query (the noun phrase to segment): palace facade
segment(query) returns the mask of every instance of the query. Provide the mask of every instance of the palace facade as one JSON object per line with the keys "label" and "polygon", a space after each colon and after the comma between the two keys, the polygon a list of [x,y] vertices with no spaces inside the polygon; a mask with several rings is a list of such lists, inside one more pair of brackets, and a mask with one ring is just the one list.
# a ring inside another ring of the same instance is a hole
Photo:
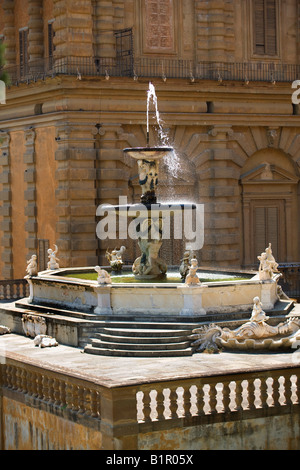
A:
{"label": "palace facade", "polygon": [[[37,253],[41,270],[47,266],[47,248],[57,245],[61,267],[106,265],[105,251],[121,245],[127,246],[125,260],[132,263],[138,254],[135,242],[128,240],[99,240],[96,235],[97,207],[104,203],[117,204],[120,196],[126,196],[129,202],[138,201],[140,196],[136,164],[123,153],[125,147],[146,146],[146,100],[149,81],[155,85],[159,110],[169,142],[176,150],[177,170],[162,163],[158,200],[203,202],[205,211],[205,230],[204,247],[196,254],[200,265],[236,268],[257,266],[257,257],[270,242],[277,261],[285,264],[300,261],[299,213],[300,207],[300,111],[298,103],[292,103],[292,83],[300,77],[300,0],[0,0],[0,40],[5,43],[6,68],[10,76],[6,105],[0,105],[1,275],[2,279],[16,279],[25,276],[26,260]],[[175,239],[163,248],[170,264],[178,264],[184,251],[184,242]],[[155,122],[151,117],[150,143],[158,143]]]}

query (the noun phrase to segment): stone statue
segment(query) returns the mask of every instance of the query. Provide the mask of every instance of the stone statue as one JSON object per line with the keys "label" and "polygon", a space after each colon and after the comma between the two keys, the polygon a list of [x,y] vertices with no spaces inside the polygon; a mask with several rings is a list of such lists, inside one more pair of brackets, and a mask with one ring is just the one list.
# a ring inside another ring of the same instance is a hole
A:
{"label": "stone statue", "polygon": [[158,160],[143,160],[138,160],[139,181],[140,187],[141,185],[142,191],[141,202],[147,204],[157,203],[156,202],[155,190],[158,183],[158,178],[159,164]]}
{"label": "stone statue", "polygon": [[216,352],[223,348],[225,349],[242,350],[254,349],[258,350],[286,348],[292,347],[296,342],[300,340],[300,318],[290,318],[276,326],[271,326],[266,323],[269,318],[262,309],[262,305],[259,298],[255,297],[253,300],[254,304],[250,320],[234,330],[227,328],[221,328],[220,326],[213,324],[193,330],[193,334],[191,338],[193,341],[192,346],[199,352],[207,351],[208,352]]}
{"label": "stone statue", "polygon": [[58,265],[59,260],[56,256],[58,249],[56,245],[54,245],[55,249],[54,250],[50,249],[48,249],[48,256],[49,260],[48,265],[48,270],[54,270],[59,269],[59,263]]}
{"label": "stone statue", "polygon": [[190,251],[185,251],[179,268],[179,272],[183,283],[184,282],[189,271],[191,256],[191,255]]}
{"label": "stone statue", "polygon": [[198,269],[198,263],[196,258],[192,258],[191,260],[191,264],[189,267],[189,271],[186,277],[185,284],[189,286],[201,285],[201,283],[196,273]]}
{"label": "stone statue", "polygon": [[106,257],[109,262],[113,272],[120,272],[122,269],[124,262],[123,264],[122,256],[125,251],[126,251],[126,247],[125,246],[121,246],[120,250],[115,249],[110,253],[107,249],[106,253]]}
{"label": "stone statue", "polygon": [[269,245],[265,250],[266,255],[267,253],[267,260],[270,266],[270,267],[274,273],[279,273],[278,268],[278,263],[276,262],[274,257],[272,253],[271,243],[269,243]]}
{"label": "stone statue", "polygon": [[37,257],[36,255],[32,255],[29,261],[27,262],[27,266],[26,271],[28,275],[28,276],[33,277],[31,276],[35,276],[38,274]]}
{"label": "stone statue", "polygon": [[278,263],[276,263],[275,259],[272,253],[271,244],[270,242],[269,245],[266,249],[265,252],[261,253],[261,255],[257,257],[260,262],[259,268],[259,272],[258,272],[260,281],[261,280],[268,280],[272,279],[274,273],[279,273],[278,269]]}
{"label": "stone statue", "polygon": [[[158,220],[145,219],[141,225],[141,231],[142,235],[138,240],[138,244],[142,254],[142,256],[138,257],[133,264],[132,270],[136,277],[141,279],[165,277],[167,270],[167,266],[163,259],[159,257],[159,253],[162,243],[161,235],[162,233],[161,226],[162,222],[159,218]],[[152,232],[155,233],[156,237],[151,238]]]}
{"label": "stone statue", "polygon": [[97,281],[99,285],[111,284],[111,278],[108,272],[100,267],[101,266],[97,266],[96,265],[95,270],[98,274]]}

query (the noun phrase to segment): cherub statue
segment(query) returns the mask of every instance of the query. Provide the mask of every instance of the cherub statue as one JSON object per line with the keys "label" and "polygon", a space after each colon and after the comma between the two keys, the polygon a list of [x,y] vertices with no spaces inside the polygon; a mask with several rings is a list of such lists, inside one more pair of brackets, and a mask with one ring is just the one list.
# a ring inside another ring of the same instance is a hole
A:
{"label": "cherub statue", "polygon": [[182,282],[185,282],[186,277],[189,271],[190,263],[192,255],[190,251],[188,250],[187,249],[184,253],[179,269],[180,277],[181,275]]}
{"label": "cherub statue", "polygon": [[118,251],[116,248],[110,253],[107,249],[106,253],[106,257],[109,262],[111,267],[113,271],[118,272],[122,271],[123,264],[122,255],[125,251],[126,250],[125,246],[121,246],[121,247]]}
{"label": "cherub statue", "polygon": [[260,301],[259,297],[254,297],[253,302],[254,302],[253,307],[252,314],[250,320],[252,322],[263,323],[263,322],[268,320],[269,318],[262,309],[262,304]]}
{"label": "cherub statue", "polygon": [[257,257],[260,262],[259,269],[259,279],[262,280],[268,280],[272,279],[273,275],[273,271],[272,270],[271,265],[267,258],[267,254],[268,253],[264,252],[259,256]]}
{"label": "cherub statue", "polygon": [[188,274],[186,277],[185,284],[189,286],[200,285],[201,283],[196,273],[198,269],[198,263],[196,258],[192,258],[191,261],[191,265],[190,265]]}
{"label": "cherub statue", "polygon": [[59,260],[56,256],[56,255],[58,251],[58,247],[55,245],[54,244],[55,250],[49,249],[48,250],[48,256],[49,260],[48,265],[48,270],[54,270],[59,269],[59,263],[58,265]]}
{"label": "cherub statue", "polygon": [[269,243],[269,245],[265,250],[265,251],[267,255],[267,259],[269,263],[270,267],[271,268],[273,272],[279,272],[278,269],[278,263],[276,262],[274,257],[272,253],[271,243]]}
{"label": "cherub statue", "polygon": [[26,271],[29,277],[30,276],[36,276],[38,273],[37,260],[37,256],[36,255],[32,255],[30,259],[27,263],[27,266]]}
{"label": "cherub statue", "polygon": [[103,269],[99,266],[95,266],[95,270],[98,274],[97,280],[98,284],[102,285],[107,284],[111,284],[111,278],[107,271]]}

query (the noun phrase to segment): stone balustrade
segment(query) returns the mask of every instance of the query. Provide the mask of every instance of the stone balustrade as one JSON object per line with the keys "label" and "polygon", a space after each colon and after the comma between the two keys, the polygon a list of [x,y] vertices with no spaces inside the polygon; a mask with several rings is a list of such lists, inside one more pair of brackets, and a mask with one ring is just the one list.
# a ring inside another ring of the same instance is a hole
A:
{"label": "stone balustrade", "polygon": [[138,421],[142,423],[173,420],[171,419],[212,416],[226,413],[228,418],[228,413],[232,415],[239,412],[271,409],[273,410],[300,403],[300,388],[296,369],[256,372],[240,374],[236,376],[223,376],[199,378],[174,382],[144,385],[140,387],[137,397]]}
{"label": "stone balustrade", "polygon": [[[299,367],[290,366],[281,369],[252,371],[151,383],[116,386],[105,386],[95,377],[90,377],[78,368],[78,372],[38,365],[37,361],[23,362],[9,353],[0,367],[0,413],[7,429],[2,430],[3,448],[9,448],[9,428],[17,432],[19,446],[29,448],[37,446],[32,437],[43,433],[43,448],[72,448],[77,445],[69,443],[76,438],[81,448],[124,449],[165,449],[161,434],[173,436],[175,448],[184,448],[182,443],[187,435],[192,436],[197,446],[213,446],[208,437],[201,441],[206,431],[214,433],[221,426],[223,435],[231,435],[233,422],[240,428],[241,435],[247,436],[251,428],[262,437],[261,445],[278,446],[278,426],[283,426],[281,448],[298,446],[300,441],[299,428],[299,406],[300,402]],[[29,442],[22,443],[28,426],[32,430]],[[59,434],[57,425],[72,430],[71,434]],[[232,435],[232,446],[238,446],[235,441],[240,439],[239,432]],[[247,449],[256,444],[250,441],[243,444]]]}

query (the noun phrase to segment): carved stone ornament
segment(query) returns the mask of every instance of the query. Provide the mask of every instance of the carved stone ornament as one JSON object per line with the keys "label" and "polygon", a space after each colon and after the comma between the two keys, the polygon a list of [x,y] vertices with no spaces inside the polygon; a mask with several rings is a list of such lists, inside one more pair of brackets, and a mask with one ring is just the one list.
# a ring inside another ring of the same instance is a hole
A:
{"label": "carved stone ornament", "polygon": [[300,318],[290,318],[276,326],[271,326],[267,324],[268,317],[262,309],[262,305],[259,298],[255,296],[251,319],[233,331],[228,328],[221,328],[220,326],[213,324],[193,330],[193,334],[189,337],[193,340],[192,346],[198,352],[217,352],[222,349],[243,350],[274,350],[292,348],[300,341]]}

